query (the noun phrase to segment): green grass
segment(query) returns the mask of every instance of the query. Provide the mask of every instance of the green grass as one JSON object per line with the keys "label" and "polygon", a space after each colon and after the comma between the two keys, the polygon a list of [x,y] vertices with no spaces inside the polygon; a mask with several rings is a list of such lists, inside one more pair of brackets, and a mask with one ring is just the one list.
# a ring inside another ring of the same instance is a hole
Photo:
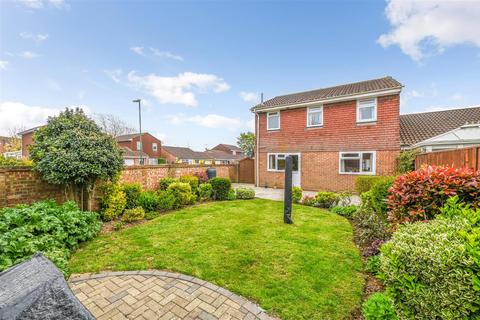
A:
{"label": "green grass", "polygon": [[310,207],[293,205],[293,225],[283,224],[283,203],[274,201],[256,199],[247,201],[218,202],[195,206],[165,215],[141,225],[120,231],[104,234],[81,246],[74,254],[70,261],[71,271],[75,273],[92,272],[107,270],[129,270],[164,269],[191,275],[214,283],[257,302],[266,310],[285,319],[345,319],[360,301],[363,283],[361,272],[362,265],[358,251],[352,242],[352,229],[347,220],[328,211]]}

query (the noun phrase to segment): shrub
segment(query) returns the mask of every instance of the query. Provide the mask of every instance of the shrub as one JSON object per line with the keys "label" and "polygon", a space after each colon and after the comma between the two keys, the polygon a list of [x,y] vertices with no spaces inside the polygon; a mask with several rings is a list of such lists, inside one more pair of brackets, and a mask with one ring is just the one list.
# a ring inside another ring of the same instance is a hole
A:
{"label": "shrub", "polygon": [[238,187],[235,192],[236,194],[236,198],[239,199],[253,199],[255,196],[255,191],[253,188],[247,187]]}
{"label": "shrub", "polygon": [[135,207],[137,208],[130,209],[126,209],[122,216],[122,221],[127,222],[132,222],[136,221],[143,220],[145,216],[145,212],[143,208],[141,207]]}
{"label": "shrub", "polygon": [[369,211],[374,211],[372,197],[373,199],[373,194],[371,190],[365,192],[360,195],[361,205],[362,210]]}
{"label": "shrub", "polygon": [[347,191],[345,191],[338,194],[339,195],[339,199],[338,204],[342,206],[349,206],[351,203],[352,197],[352,193]]}
{"label": "shrub", "polygon": [[32,164],[32,162],[30,160],[11,158],[4,157],[3,154],[0,154],[0,167],[3,166],[31,166]]}
{"label": "shrub", "polygon": [[411,150],[402,151],[398,158],[398,172],[402,174],[407,173],[414,170],[415,168],[415,160],[416,156],[420,153],[420,149],[413,149]]}
{"label": "shrub", "polygon": [[197,177],[198,179],[199,184],[203,184],[207,182],[208,182],[208,176],[206,171],[201,171],[203,172],[195,172],[193,175]]}
{"label": "shrub", "polygon": [[376,254],[378,250],[379,245],[390,238],[391,234],[390,228],[386,220],[379,215],[371,211],[360,209],[353,216],[353,222],[356,226],[355,231],[355,240],[357,244],[363,248],[367,248],[372,245],[377,248],[377,250],[370,248],[362,253],[366,256]]}
{"label": "shrub", "polygon": [[122,221],[116,221],[113,226],[113,229],[117,231],[122,229],[124,227],[125,223]]}
{"label": "shrub", "polygon": [[393,307],[392,302],[384,293],[373,293],[368,299],[362,306],[362,312],[365,320],[397,320],[398,318]]}
{"label": "shrub", "polygon": [[173,183],[178,181],[177,179],[173,178],[165,177],[167,178],[161,178],[159,182],[159,189],[162,190],[167,190],[168,186]]}
{"label": "shrub", "polygon": [[380,255],[374,255],[372,256],[371,256],[367,259],[366,268],[367,271],[375,275],[377,275],[380,269]]}
{"label": "shrub", "polygon": [[231,187],[231,183],[229,179],[225,178],[216,177],[209,180],[209,182],[212,186],[213,190],[213,199],[216,200],[227,200],[228,198]]}
{"label": "shrub", "polygon": [[316,201],[315,197],[311,196],[304,196],[302,200],[302,204],[308,206],[314,206],[316,202]]}
{"label": "shrub", "polygon": [[370,190],[371,194],[371,205],[375,212],[384,216],[386,216],[388,211],[387,201],[388,191],[391,186],[392,186],[395,179],[394,177],[385,177],[385,178],[375,183]]}
{"label": "shrub", "polygon": [[143,191],[145,192],[141,192],[141,193],[138,200],[138,206],[142,207],[145,211],[156,211],[159,205],[159,199],[158,194],[152,191]]}
{"label": "shrub", "polygon": [[480,206],[480,173],[466,168],[438,167],[431,166],[402,175],[396,178],[390,191],[387,202],[390,211],[389,216],[390,221],[395,225],[401,223],[428,220],[433,219],[434,216],[440,213],[440,209],[446,202],[448,198],[453,196],[458,195],[460,202],[470,203],[475,208]]}
{"label": "shrub", "polygon": [[157,211],[149,211],[151,212],[146,212],[145,215],[145,219],[150,220],[151,220],[160,216],[160,213]]}
{"label": "shrub", "polygon": [[235,191],[232,189],[230,189],[227,197],[227,200],[232,201],[232,200],[236,200],[237,198]]}
{"label": "shrub", "polygon": [[91,239],[100,231],[101,225],[97,213],[80,211],[74,202],[69,201],[61,205],[52,200],[35,202],[31,205],[20,205],[14,208],[6,208],[0,209],[0,271],[4,270],[11,266],[27,259],[40,250],[58,266],[63,272],[67,273],[67,262],[71,251],[77,248],[79,243]]}
{"label": "shrub", "polygon": [[358,195],[360,195],[372,189],[373,185],[379,182],[381,182],[385,180],[390,180],[393,178],[389,176],[358,176],[355,181],[355,189]]}
{"label": "shrub", "polygon": [[315,205],[322,208],[329,208],[336,205],[339,202],[340,198],[339,194],[332,192],[328,192],[326,191],[324,192],[321,191],[316,194],[315,199],[316,203]]}
{"label": "shrub", "polygon": [[108,182],[100,187],[101,191],[100,192],[102,195],[99,200],[100,204],[102,220],[109,221],[114,219],[122,214],[125,209],[127,201],[125,193],[122,189],[120,185],[117,183]]}
{"label": "shrub", "polygon": [[293,203],[300,203],[300,202],[302,198],[303,190],[299,187],[294,186],[293,188],[292,186],[292,199]]}
{"label": "shrub", "polygon": [[176,197],[173,192],[174,191],[168,190],[164,190],[166,191],[159,191],[158,194],[158,202],[157,209],[161,211],[165,211],[173,209],[175,206],[176,201]]}
{"label": "shrub", "polygon": [[353,215],[358,209],[359,208],[355,205],[350,205],[348,206],[335,206],[330,208],[330,211],[336,214],[349,218],[351,218]]}
{"label": "shrub", "polygon": [[165,158],[158,158],[157,161],[158,164],[166,164],[167,162]]}
{"label": "shrub", "polygon": [[171,184],[170,185],[167,190],[171,192],[175,199],[174,206],[174,208],[178,208],[185,205],[192,204],[196,201],[196,197],[192,192],[192,190],[190,184],[186,183],[178,182],[176,182]]}
{"label": "shrub", "polygon": [[142,191],[140,184],[123,184],[122,189],[126,196],[126,209],[130,209],[135,208],[138,204],[138,200]]}
{"label": "shrub", "polygon": [[200,201],[205,201],[210,200],[212,199],[213,191],[212,185],[209,183],[202,183],[204,184],[200,184],[198,189]]}
{"label": "shrub", "polygon": [[199,185],[199,178],[193,175],[183,175],[185,176],[181,176],[179,180],[181,182],[190,184],[192,192],[194,192],[195,193]]}
{"label": "shrub", "polygon": [[[477,257],[471,256],[469,249],[474,231],[472,227],[472,222],[462,215],[464,208],[457,211],[457,216],[449,218],[440,217],[426,223],[422,222],[400,225],[390,241],[381,247],[380,268],[380,275],[388,292],[394,300],[398,315],[403,319],[477,319],[480,315],[480,291],[478,285],[478,275],[480,271],[480,263]],[[480,211],[468,210],[472,219],[475,215],[477,233],[480,220]],[[478,256],[478,241],[476,252]]]}

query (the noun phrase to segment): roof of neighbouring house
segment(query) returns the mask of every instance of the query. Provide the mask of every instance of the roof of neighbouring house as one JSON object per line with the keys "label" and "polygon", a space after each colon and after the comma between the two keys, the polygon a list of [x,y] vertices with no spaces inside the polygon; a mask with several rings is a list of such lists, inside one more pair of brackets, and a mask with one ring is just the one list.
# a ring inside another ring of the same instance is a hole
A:
{"label": "roof of neighbouring house", "polygon": [[480,106],[458,109],[454,109],[421,113],[404,114],[400,116],[400,137],[402,147],[413,145],[422,141],[450,131],[460,127],[466,124],[480,123]]}
{"label": "roof of neighbouring house", "polygon": [[389,76],[381,78],[340,85],[308,91],[289,94],[275,97],[253,107],[251,111],[259,111],[274,107],[279,107],[299,104],[313,102],[321,102],[325,100],[353,96],[357,95],[384,91],[394,89],[402,89],[402,84],[401,83]]}
{"label": "roof of neighbouring house", "polygon": [[122,156],[126,158],[140,158],[140,155],[141,153],[141,157],[143,158],[147,158],[150,156],[144,152],[139,153],[139,151],[135,151],[130,149],[130,148],[121,146],[123,147],[119,147],[123,150],[123,152]]}
{"label": "roof of neighbouring house", "polygon": [[[139,136],[139,133],[131,133],[133,134],[129,134],[121,135],[114,138],[119,142],[131,141],[134,138]],[[146,134],[145,132],[141,134],[143,135],[142,136]]]}
{"label": "roof of neighbouring house", "polygon": [[219,144],[213,148],[212,149],[212,150],[216,150],[218,148],[224,147],[230,149],[228,150],[237,151],[241,152],[242,150],[242,149],[235,145],[225,144]]}
{"label": "roof of neighbouring house", "polygon": [[22,135],[21,136],[35,131],[42,127],[46,126],[44,125],[39,125],[41,126],[37,126],[23,131],[18,133],[18,135]]}
{"label": "roof of neighbouring house", "polygon": [[240,160],[246,157],[242,154],[238,154],[234,155],[232,153],[220,150],[215,150],[211,149],[213,150],[207,150],[203,153],[208,156],[209,159],[222,160]]}
{"label": "roof of neighbouring house", "polygon": [[198,152],[186,147],[162,146],[162,148],[166,150],[167,152],[180,159],[209,159],[208,157],[201,152]]}

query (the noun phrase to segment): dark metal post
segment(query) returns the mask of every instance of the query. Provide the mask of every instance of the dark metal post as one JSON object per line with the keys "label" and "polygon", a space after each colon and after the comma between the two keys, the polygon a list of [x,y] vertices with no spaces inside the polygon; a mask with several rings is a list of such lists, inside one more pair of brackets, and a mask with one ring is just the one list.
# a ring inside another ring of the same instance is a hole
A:
{"label": "dark metal post", "polygon": [[284,193],[284,223],[288,224],[292,224],[293,222],[291,218],[292,206],[292,156],[288,155],[290,156],[286,156],[285,161],[285,179],[284,188],[285,186]]}

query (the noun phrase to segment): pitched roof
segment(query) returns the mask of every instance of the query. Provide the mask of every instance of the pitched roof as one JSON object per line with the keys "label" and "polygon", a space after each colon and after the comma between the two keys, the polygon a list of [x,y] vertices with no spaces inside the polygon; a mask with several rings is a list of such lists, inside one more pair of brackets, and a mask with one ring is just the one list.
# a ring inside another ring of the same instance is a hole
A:
{"label": "pitched roof", "polygon": [[[123,151],[122,157],[132,158],[140,158],[139,151],[134,151],[127,147],[120,147]],[[145,152],[141,152],[142,159],[143,158],[148,158],[149,156]]]}
{"label": "pitched roof", "polygon": [[402,84],[401,83],[389,76],[382,78],[358,82],[340,85],[308,91],[277,96],[258,105],[252,108],[252,111],[259,111],[263,109],[267,109],[273,107],[278,107],[311,102],[320,102],[327,99],[347,97],[361,94],[379,92],[392,89],[402,89]]}
{"label": "pitched roof", "polygon": [[[133,134],[129,134],[121,135],[114,138],[119,142],[123,142],[132,140],[134,138],[139,136],[139,133],[131,133]],[[141,134],[143,135],[142,136],[146,133],[145,132]]]}
{"label": "pitched roof", "polygon": [[215,150],[219,148],[224,147],[230,150],[237,151],[242,151],[242,149],[235,145],[225,144],[219,144],[213,148],[211,149],[214,150]]}
{"label": "pitched roof", "polygon": [[405,114],[400,115],[400,138],[402,146],[410,146],[419,142],[458,128],[465,124],[480,123],[480,106],[475,107],[420,113]]}
{"label": "pitched roof", "polygon": [[245,156],[240,154],[233,155],[232,153],[219,150],[208,150],[204,152],[203,153],[209,158],[207,159],[224,160],[240,160],[244,158],[245,158]]}
{"label": "pitched roof", "polygon": [[166,150],[167,152],[180,159],[208,159],[208,157],[201,152],[197,152],[187,147],[162,146],[162,148]]}

